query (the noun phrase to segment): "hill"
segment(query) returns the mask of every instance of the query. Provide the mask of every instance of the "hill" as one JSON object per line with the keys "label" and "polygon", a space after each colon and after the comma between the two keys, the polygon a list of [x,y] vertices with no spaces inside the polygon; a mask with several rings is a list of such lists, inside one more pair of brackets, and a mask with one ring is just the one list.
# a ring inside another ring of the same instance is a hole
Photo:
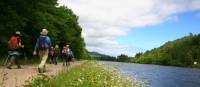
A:
{"label": "hill", "polygon": [[107,55],[96,52],[89,52],[89,55],[93,57],[110,57]]}
{"label": "hill", "polygon": [[142,63],[153,64],[169,65],[180,66],[193,66],[194,61],[198,61],[196,62],[200,63],[200,34],[196,35],[191,34],[189,35],[184,37],[176,40],[174,41],[170,41],[166,43],[162,46],[158,48],[153,49],[149,51],[147,51],[143,54],[140,53],[135,57],[134,62]]}
{"label": "hill", "polygon": [[107,55],[96,52],[89,52],[90,57],[96,58],[98,60],[111,61],[116,61],[116,57],[114,57]]}

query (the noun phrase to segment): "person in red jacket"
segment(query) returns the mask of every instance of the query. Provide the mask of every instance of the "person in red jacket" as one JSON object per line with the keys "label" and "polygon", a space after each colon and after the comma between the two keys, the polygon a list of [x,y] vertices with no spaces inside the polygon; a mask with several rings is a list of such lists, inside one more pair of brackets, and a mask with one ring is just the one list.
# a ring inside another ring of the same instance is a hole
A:
{"label": "person in red jacket", "polygon": [[9,41],[8,42],[8,47],[9,45],[8,50],[9,50],[8,53],[10,61],[9,62],[7,68],[10,69],[11,69],[11,67],[13,64],[14,62],[16,64],[18,68],[22,68],[21,67],[18,61],[18,57],[20,56],[20,48],[25,47],[20,43],[22,43],[21,40],[21,33],[19,31],[15,31],[17,32],[12,36],[11,37]]}

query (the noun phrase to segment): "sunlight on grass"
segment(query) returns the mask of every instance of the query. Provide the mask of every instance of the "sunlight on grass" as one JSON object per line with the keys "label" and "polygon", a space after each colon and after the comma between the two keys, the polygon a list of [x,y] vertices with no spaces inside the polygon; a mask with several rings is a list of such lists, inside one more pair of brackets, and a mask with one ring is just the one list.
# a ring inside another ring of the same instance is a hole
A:
{"label": "sunlight on grass", "polygon": [[[40,87],[142,87],[142,85],[127,78],[128,77],[123,76],[115,69],[114,68],[107,65],[101,65],[97,64],[94,62],[86,62],[81,65],[74,67],[70,69],[65,69],[61,72],[55,77],[48,77],[52,80],[48,80],[46,76],[41,75],[39,79],[35,80],[34,79],[32,84],[35,84],[30,87],[36,86],[38,87],[37,84],[41,86]],[[47,80],[43,82],[42,83],[41,77],[42,76],[45,78],[42,80],[45,80],[46,78]],[[42,84],[44,85],[42,86],[41,84]]]}

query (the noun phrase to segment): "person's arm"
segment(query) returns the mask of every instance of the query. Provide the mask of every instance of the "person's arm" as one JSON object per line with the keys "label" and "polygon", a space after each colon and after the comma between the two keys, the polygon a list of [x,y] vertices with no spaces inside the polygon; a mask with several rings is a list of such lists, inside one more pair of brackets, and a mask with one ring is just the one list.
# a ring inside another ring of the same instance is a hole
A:
{"label": "person's arm", "polygon": [[37,51],[39,42],[39,38],[38,38],[36,43],[35,46],[34,51]]}
{"label": "person's arm", "polygon": [[39,42],[39,38],[38,38],[36,43],[35,46],[33,53],[33,55],[36,55],[37,54],[36,50],[37,52]]}
{"label": "person's arm", "polygon": [[21,37],[17,37],[17,39],[19,47],[21,47],[22,46],[22,42]]}
{"label": "person's arm", "polygon": [[65,53],[65,51],[64,53],[65,49],[62,49],[61,54]]}
{"label": "person's arm", "polygon": [[72,50],[71,53],[71,55],[74,59],[74,55]]}
{"label": "person's arm", "polygon": [[48,47],[50,50],[52,43],[51,45],[51,41],[49,37],[47,36]]}

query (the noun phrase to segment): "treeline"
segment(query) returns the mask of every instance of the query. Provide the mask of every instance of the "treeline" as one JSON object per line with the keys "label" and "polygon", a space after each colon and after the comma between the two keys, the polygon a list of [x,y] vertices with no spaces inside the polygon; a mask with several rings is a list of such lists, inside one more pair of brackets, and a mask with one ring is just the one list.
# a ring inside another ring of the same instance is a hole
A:
{"label": "treeline", "polygon": [[170,65],[177,66],[193,66],[194,61],[195,62],[200,63],[200,34],[196,35],[190,34],[190,35],[174,41],[170,41],[165,44],[162,46],[158,48],[153,49],[149,51],[147,51],[143,54],[144,53],[138,53],[135,57],[131,62],[143,63],[150,64]]}
{"label": "treeline", "polygon": [[[122,54],[116,57],[114,57],[110,59],[106,58],[103,58],[101,57],[97,59],[102,60],[108,60],[122,62],[140,63],[149,64],[170,65],[173,66],[193,67],[200,67],[200,34],[196,35],[193,35],[191,32],[189,35],[182,38],[178,39],[174,41],[169,41],[162,46],[158,48],[155,48],[149,51],[147,51],[144,53],[141,52],[136,54],[135,57],[130,57],[124,54]],[[194,64],[195,61],[198,64]]]}
{"label": "treeline", "polygon": [[97,52],[89,52],[90,58],[90,59],[95,60],[106,61],[110,61],[123,62],[130,62],[133,57],[128,57],[127,55],[123,54],[120,55],[116,57],[103,54],[101,54]]}
{"label": "treeline", "polygon": [[0,52],[1,56],[3,55],[7,55],[7,44],[9,39],[11,35],[15,33],[15,31],[19,31],[23,34],[22,39],[25,45],[26,51],[29,54],[31,54],[36,41],[36,38],[39,36],[41,29],[45,28],[49,30],[49,35],[52,39],[53,45],[57,44],[61,47],[66,44],[70,44],[72,51],[74,51],[74,54],[76,58],[87,58],[88,55],[85,46],[84,40],[81,36],[82,29],[81,28],[78,23],[78,16],[75,15],[72,10],[66,7],[62,6],[58,6],[57,0],[1,0],[0,3],[0,45],[1,49]]}

